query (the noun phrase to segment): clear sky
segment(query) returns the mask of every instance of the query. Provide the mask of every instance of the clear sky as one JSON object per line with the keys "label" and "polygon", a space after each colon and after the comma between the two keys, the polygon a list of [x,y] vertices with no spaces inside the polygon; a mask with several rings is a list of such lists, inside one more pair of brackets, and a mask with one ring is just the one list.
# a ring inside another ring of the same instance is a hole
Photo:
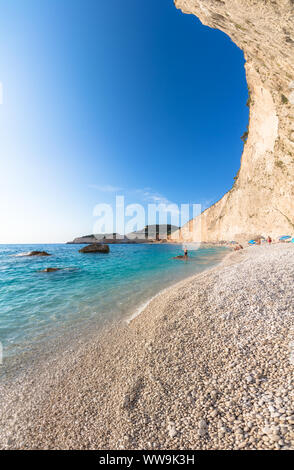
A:
{"label": "clear sky", "polygon": [[115,194],[125,195],[127,203],[145,203],[160,200],[180,203],[200,203],[206,207],[220,198],[232,185],[239,167],[243,144],[240,138],[248,124],[247,92],[243,53],[222,32],[204,27],[196,17],[183,14],[175,8],[172,0],[0,0],[0,80],[3,90],[3,102],[0,106],[0,243],[64,242],[80,235],[92,233],[95,220],[93,209],[98,202],[112,202]]}

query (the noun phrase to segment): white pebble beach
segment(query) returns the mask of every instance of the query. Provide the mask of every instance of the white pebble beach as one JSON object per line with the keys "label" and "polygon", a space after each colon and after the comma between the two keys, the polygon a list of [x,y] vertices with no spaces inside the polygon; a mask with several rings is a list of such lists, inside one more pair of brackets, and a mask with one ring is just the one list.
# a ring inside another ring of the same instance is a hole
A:
{"label": "white pebble beach", "polygon": [[13,383],[2,385],[0,445],[2,449],[283,449],[294,449],[294,383],[293,379],[294,357],[294,243],[246,248],[242,251],[230,254],[216,267],[172,286],[154,298],[138,316],[129,323],[125,321],[115,325],[92,341],[81,345],[74,351],[69,351],[44,366]]}

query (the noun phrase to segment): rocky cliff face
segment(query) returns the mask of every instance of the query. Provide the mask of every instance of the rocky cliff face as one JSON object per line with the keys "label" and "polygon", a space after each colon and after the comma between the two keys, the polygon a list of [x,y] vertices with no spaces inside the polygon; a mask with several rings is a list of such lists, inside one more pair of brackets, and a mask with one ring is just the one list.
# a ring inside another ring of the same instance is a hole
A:
{"label": "rocky cliff face", "polygon": [[[245,65],[250,98],[250,118],[248,139],[244,146],[240,169],[234,186],[222,199],[201,214],[201,232],[203,241],[212,241],[236,239],[242,240],[259,235],[276,237],[282,234],[294,234],[294,46],[294,0],[175,0],[175,5],[184,12],[196,15],[203,24],[223,31],[243,50],[246,61]],[[189,228],[189,223],[182,228],[182,235],[186,234]]]}

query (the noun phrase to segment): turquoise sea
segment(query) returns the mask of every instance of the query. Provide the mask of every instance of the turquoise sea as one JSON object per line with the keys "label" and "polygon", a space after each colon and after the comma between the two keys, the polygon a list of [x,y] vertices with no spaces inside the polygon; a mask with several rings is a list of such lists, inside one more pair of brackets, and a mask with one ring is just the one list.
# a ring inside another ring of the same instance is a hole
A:
{"label": "turquoise sea", "polygon": [[[159,291],[175,282],[208,268],[219,262],[227,252],[227,248],[202,248],[190,253],[191,257],[188,261],[182,261],[171,258],[182,253],[182,247],[178,245],[150,244],[126,245],[110,245],[110,254],[82,254],[78,252],[82,245],[51,244],[49,245],[0,245],[0,340],[3,351],[3,365],[12,358],[19,358],[42,351],[48,342],[57,339],[60,343],[64,337],[81,333],[110,321],[130,316]],[[49,257],[28,257],[22,255],[33,250],[45,250],[53,255]],[[51,273],[40,273],[46,267],[57,267],[63,270]]]}

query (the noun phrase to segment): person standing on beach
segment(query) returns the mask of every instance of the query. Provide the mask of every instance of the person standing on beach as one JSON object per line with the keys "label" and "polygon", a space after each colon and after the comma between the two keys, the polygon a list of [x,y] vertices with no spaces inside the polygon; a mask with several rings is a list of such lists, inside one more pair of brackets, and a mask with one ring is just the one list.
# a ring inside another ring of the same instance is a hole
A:
{"label": "person standing on beach", "polygon": [[272,241],[272,240],[270,236],[268,236],[267,240],[270,245]]}

